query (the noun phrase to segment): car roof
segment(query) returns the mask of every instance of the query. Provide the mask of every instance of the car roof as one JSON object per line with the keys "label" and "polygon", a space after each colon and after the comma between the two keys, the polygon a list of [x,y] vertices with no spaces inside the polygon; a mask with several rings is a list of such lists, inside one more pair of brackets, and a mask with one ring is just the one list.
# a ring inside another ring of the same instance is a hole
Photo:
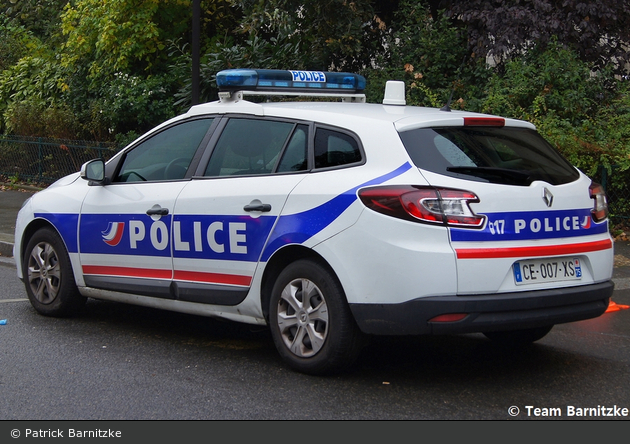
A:
{"label": "car roof", "polygon": [[[399,132],[417,128],[435,126],[464,126],[464,117],[498,117],[464,111],[445,111],[435,108],[412,106],[388,105],[368,103],[334,102],[303,102],[299,101],[287,102],[255,103],[244,100],[226,103],[219,101],[206,103],[194,106],[182,117],[187,117],[208,114],[245,114],[261,116],[270,116],[320,122],[343,127],[347,124],[353,127],[352,122],[370,120],[392,124]],[[531,123],[514,119],[505,119],[505,125],[518,127],[535,128]]]}

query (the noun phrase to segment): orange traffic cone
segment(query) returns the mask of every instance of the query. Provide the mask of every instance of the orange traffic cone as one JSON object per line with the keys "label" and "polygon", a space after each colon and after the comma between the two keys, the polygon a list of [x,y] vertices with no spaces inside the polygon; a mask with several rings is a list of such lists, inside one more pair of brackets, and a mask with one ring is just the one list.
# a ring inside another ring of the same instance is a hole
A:
{"label": "orange traffic cone", "polygon": [[609,305],[605,313],[615,312],[618,311],[630,308],[630,306],[617,304],[614,301],[610,300]]}

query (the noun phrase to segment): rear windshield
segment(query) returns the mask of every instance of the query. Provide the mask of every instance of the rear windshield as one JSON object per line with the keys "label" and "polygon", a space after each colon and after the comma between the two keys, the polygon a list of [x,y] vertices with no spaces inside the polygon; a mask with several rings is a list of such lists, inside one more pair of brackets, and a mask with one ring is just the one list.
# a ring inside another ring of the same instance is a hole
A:
{"label": "rear windshield", "polygon": [[419,168],[433,172],[463,179],[502,184],[527,186],[537,179],[553,185],[568,183],[577,179],[579,175],[574,167],[534,130],[523,128],[503,127],[499,128],[485,127],[445,127],[443,128],[424,128],[401,132],[400,136],[406,149],[415,165]]}

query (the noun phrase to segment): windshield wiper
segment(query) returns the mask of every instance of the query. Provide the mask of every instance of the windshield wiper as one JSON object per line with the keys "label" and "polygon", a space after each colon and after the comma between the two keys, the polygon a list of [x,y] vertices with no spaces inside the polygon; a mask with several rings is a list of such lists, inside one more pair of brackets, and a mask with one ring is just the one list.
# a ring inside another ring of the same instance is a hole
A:
{"label": "windshield wiper", "polygon": [[491,182],[512,185],[528,185],[532,183],[531,173],[526,171],[502,168],[494,167],[446,167],[447,171],[486,179]]}

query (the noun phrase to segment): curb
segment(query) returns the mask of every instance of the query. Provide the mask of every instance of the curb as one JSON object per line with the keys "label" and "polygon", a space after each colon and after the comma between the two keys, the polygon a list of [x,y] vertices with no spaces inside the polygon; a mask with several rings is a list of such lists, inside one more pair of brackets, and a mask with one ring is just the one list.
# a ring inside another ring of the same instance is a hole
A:
{"label": "curb", "polygon": [[3,257],[7,257],[12,258],[13,256],[13,243],[6,242],[2,241],[0,241],[0,256]]}
{"label": "curb", "polygon": [[23,190],[36,192],[41,191],[46,188],[23,184],[15,184],[7,182],[0,182],[0,186],[3,186],[10,190],[16,190],[20,189]]}

